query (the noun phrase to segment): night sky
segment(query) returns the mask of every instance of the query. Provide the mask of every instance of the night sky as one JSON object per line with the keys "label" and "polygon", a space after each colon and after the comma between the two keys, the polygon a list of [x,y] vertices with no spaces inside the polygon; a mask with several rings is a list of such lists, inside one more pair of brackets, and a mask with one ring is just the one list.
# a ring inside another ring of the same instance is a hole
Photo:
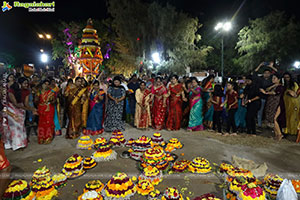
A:
{"label": "night sky", "polygon": [[[55,13],[29,13],[27,9],[23,8],[14,8],[4,13],[0,11],[0,53],[6,52],[10,53],[17,57],[19,62],[24,63],[33,63],[38,64],[39,53],[39,49],[45,47],[50,50],[50,42],[44,42],[37,37],[37,33],[42,32],[46,32],[54,35],[53,25],[60,19],[68,21],[85,20],[89,18],[98,19],[102,19],[108,17],[105,0],[99,0],[69,1],[57,0],[55,3]],[[233,22],[236,28],[240,28],[247,24],[248,19],[252,19],[266,15],[273,10],[284,10],[287,14],[296,16],[299,21],[300,15],[297,9],[297,1],[289,0],[282,0],[278,1],[272,0],[197,0],[193,1],[189,0],[161,0],[157,2],[164,4],[169,3],[178,9],[187,13],[194,17],[198,17],[200,22],[205,26],[205,22],[213,20],[230,19],[236,14]],[[154,0],[142,0],[146,2],[151,2]],[[44,3],[53,1],[43,0]],[[34,2],[32,1],[19,1],[22,2]],[[12,1],[7,1],[13,5]],[[240,8],[239,12],[236,11]]]}

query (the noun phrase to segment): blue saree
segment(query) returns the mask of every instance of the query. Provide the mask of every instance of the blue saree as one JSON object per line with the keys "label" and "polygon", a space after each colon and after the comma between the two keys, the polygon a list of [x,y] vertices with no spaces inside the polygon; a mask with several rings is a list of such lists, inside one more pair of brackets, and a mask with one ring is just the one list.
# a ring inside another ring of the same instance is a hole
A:
{"label": "blue saree", "polygon": [[190,92],[190,107],[191,107],[189,119],[188,130],[197,131],[203,130],[203,119],[202,112],[203,102],[201,96],[201,88],[199,87],[195,89],[195,90],[199,92],[199,94],[195,94],[192,92]]}
{"label": "blue saree", "polygon": [[[104,131],[103,128],[104,110],[105,94],[103,90],[101,88],[100,91],[98,93],[94,92],[91,93],[89,99],[89,107],[90,111],[88,116],[86,129],[83,132],[84,135],[96,135],[100,134]],[[103,98],[101,101],[100,98],[98,98],[102,96]]]}

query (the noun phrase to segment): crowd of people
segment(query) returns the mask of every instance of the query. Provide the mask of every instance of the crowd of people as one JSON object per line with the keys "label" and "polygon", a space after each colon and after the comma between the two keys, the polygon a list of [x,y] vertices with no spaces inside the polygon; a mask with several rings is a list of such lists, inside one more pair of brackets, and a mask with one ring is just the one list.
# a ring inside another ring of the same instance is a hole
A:
{"label": "crowd of people", "polygon": [[[261,129],[264,119],[268,127],[274,129],[275,140],[280,140],[287,134],[298,134],[300,118],[300,89],[290,73],[278,74],[272,63],[261,63],[251,75],[228,79],[228,81],[216,84],[214,75],[210,75],[200,82],[196,77],[179,77],[175,75],[168,76],[159,74],[143,75],[139,77],[135,74],[127,81],[123,76],[105,77],[101,74],[95,77],[68,79],[62,76],[59,80],[51,77],[41,80],[39,76],[34,75],[30,78],[13,74],[8,75],[2,85],[1,121],[2,125],[1,136],[5,149],[17,150],[27,146],[29,140],[30,132],[36,132],[39,144],[49,144],[55,136],[61,136],[63,128],[67,128],[65,138],[74,139],[82,135],[98,135],[104,131],[109,132],[117,130],[125,131],[125,122],[139,129],[147,130],[151,128],[158,130],[165,129],[172,131],[184,128],[190,131],[201,131],[205,129],[224,136],[234,136],[243,132],[254,135]],[[262,76],[258,75],[262,67],[265,67]]]}

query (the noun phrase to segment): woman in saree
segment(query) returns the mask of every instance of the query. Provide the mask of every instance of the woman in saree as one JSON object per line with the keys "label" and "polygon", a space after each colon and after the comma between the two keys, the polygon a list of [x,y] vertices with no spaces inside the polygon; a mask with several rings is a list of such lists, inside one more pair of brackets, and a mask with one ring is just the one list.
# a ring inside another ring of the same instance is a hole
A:
{"label": "woman in saree", "polygon": [[280,77],[278,74],[274,74],[272,77],[272,81],[273,85],[272,85],[264,90],[265,89],[260,89],[261,93],[267,95],[267,99],[265,107],[265,118],[267,122],[269,127],[273,128],[274,126],[274,119],[276,111],[280,101],[282,94],[283,96],[284,89],[281,83]]}
{"label": "woman in saree", "polygon": [[92,86],[92,90],[89,93],[89,114],[88,116],[86,129],[83,132],[84,135],[97,135],[103,133],[104,129],[103,131],[104,110],[105,94],[104,90],[100,89],[99,85],[99,81],[95,80]]}
{"label": "woman in saree", "polygon": [[69,106],[67,100],[67,94],[69,93],[70,89],[74,87],[73,80],[74,79],[68,79],[66,87],[62,94],[64,102],[63,109],[63,126],[61,127],[66,128],[67,128],[68,122],[69,121],[68,114],[68,108]]}
{"label": "woman in saree", "polygon": [[190,105],[191,109],[190,111],[189,122],[187,130],[190,131],[200,131],[204,129],[203,126],[203,122],[202,107],[203,105],[201,95],[201,89],[199,85],[198,86],[198,81],[196,77],[191,77],[192,85],[192,87],[190,93]]}
{"label": "woman in saree", "polygon": [[[29,82],[27,78],[23,77],[19,78],[18,81],[21,87],[20,93],[21,91],[21,101],[19,102],[24,108],[26,110],[25,115],[25,126],[27,135],[27,139],[29,143],[29,137],[31,129],[32,128],[33,128],[29,122],[33,120],[33,115],[37,115],[37,111],[34,106],[33,101],[33,97],[30,89],[29,88]],[[36,132],[36,129],[33,130]]]}
{"label": "woman in saree", "polygon": [[121,86],[121,79],[119,76],[115,76],[113,80],[113,85],[108,88],[107,97],[108,95],[108,102],[106,114],[106,118],[104,124],[104,128],[106,132],[112,132],[116,130],[124,131],[125,129],[125,125],[123,120],[124,102],[126,94],[126,92],[123,86]]}
{"label": "woman in saree", "polygon": [[59,87],[57,87],[55,80],[56,79],[51,79],[50,81],[51,87],[50,85],[51,89],[51,90],[54,94],[54,96],[56,100],[56,102],[54,106],[55,111],[53,112],[55,113],[54,116],[55,132],[55,135],[58,136],[62,135],[60,123],[60,108],[59,95],[60,91]]}
{"label": "woman in saree", "polygon": [[68,126],[66,136],[67,139],[75,139],[80,136],[80,133],[82,129],[83,125],[83,116],[85,116],[86,115],[85,110],[87,110],[82,107],[86,106],[85,101],[86,103],[86,93],[87,88],[82,88],[82,81],[81,77],[77,77],[75,80],[75,86],[72,88],[65,94],[67,98],[68,112],[69,123]]}
{"label": "woman in saree", "polygon": [[146,84],[145,82],[141,82],[140,84],[140,88],[136,90],[135,99],[136,97],[136,105],[134,125],[139,129],[148,129],[149,126],[151,126],[151,121],[150,104],[152,101],[152,95],[150,90],[146,88]]}
{"label": "woman in saree", "polygon": [[81,99],[82,107],[82,128],[84,128],[85,129],[87,125],[88,114],[89,110],[89,96],[88,94],[90,90],[91,92],[91,87],[85,78],[82,77],[82,82],[81,80],[82,85],[82,89],[80,90],[84,91],[84,92]]}
{"label": "woman in saree", "polygon": [[272,85],[268,88],[266,90],[262,89],[260,90],[263,94],[268,95],[267,100],[267,102],[265,108],[265,117],[269,127],[274,128],[275,135],[275,139],[277,140],[281,140],[283,136],[282,135],[282,131],[281,129],[285,127],[285,115],[283,97],[284,92],[284,88],[281,83],[281,80],[279,74],[273,74],[272,79],[272,81],[273,85]]}
{"label": "woman in saree", "polygon": [[182,126],[183,128],[187,128],[188,126],[189,118],[190,108],[189,97],[189,93],[192,83],[191,85],[191,80],[186,80],[186,81],[183,85],[184,92],[186,99],[187,97],[187,102],[183,101],[182,107],[183,113],[182,122]]}
{"label": "woman in saree", "polygon": [[204,105],[204,111],[203,109],[204,115],[204,125],[207,129],[211,130],[212,129],[213,121],[213,116],[214,110],[212,102],[211,103],[213,89],[214,75],[209,75],[208,77],[203,80],[202,86]]}
{"label": "woman in saree", "polygon": [[165,119],[167,108],[166,100],[167,90],[165,86],[163,85],[162,78],[160,77],[156,77],[155,81],[155,85],[152,87],[152,91],[151,91],[154,97],[154,101],[152,111],[152,127],[157,130],[160,130],[164,128]]}
{"label": "woman in saree", "polygon": [[284,85],[285,91],[283,97],[285,105],[286,115],[286,127],[284,131],[284,133],[294,135],[298,134],[297,133],[297,128],[299,120],[300,99],[300,97],[293,97],[293,94],[296,93],[299,87],[297,83],[293,81],[292,77],[290,73],[287,72],[283,74],[284,80]]}
{"label": "woman in saree", "polygon": [[[5,154],[5,151],[4,146],[2,141],[3,129],[3,122],[2,113],[4,112],[2,103],[0,103],[0,125],[1,123],[0,130],[0,178],[0,196],[1,198],[5,191],[10,181],[10,177],[11,167],[10,163],[7,158]],[[2,98],[1,91],[0,93],[0,94]],[[1,87],[0,89],[2,89]]]}
{"label": "woman in saree", "polygon": [[41,91],[37,94],[38,102],[38,112],[39,116],[38,131],[38,143],[41,144],[50,144],[53,139],[55,132],[55,126],[54,122],[55,108],[54,109],[55,94],[51,91],[50,86],[50,80],[46,80],[42,82]]}
{"label": "woman in saree", "polygon": [[10,88],[8,90],[8,98],[6,108],[7,106],[7,112],[11,114],[6,115],[7,119],[7,127],[4,132],[4,138],[5,149],[10,149],[17,150],[26,147],[28,142],[27,141],[27,136],[25,126],[25,107],[22,103],[21,89],[18,83],[14,81],[14,77],[10,75],[8,78],[8,85],[10,85]]}
{"label": "woman in saree", "polygon": [[171,83],[169,86],[168,92],[169,100],[169,109],[168,116],[167,120],[166,125],[167,130],[179,130],[181,126],[182,114],[183,116],[182,109],[182,102],[187,100],[185,97],[184,91],[182,85],[183,84],[178,83],[178,77],[177,75],[173,75],[171,79]]}

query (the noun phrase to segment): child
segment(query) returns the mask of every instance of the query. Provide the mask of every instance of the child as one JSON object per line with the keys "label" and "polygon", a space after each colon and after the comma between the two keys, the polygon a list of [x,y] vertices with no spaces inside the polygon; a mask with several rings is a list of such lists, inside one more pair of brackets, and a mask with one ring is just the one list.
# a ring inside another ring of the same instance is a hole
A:
{"label": "child", "polygon": [[237,135],[236,133],[235,114],[237,110],[238,106],[238,94],[234,89],[234,83],[230,82],[228,83],[227,84],[226,98],[225,100],[221,105],[221,107],[224,107],[225,104],[227,104],[228,113],[227,128],[227,132],[225,135],[225,136],[230,134],[231,127],[233,132],[232,135]]}
{"label": "child", "polygon": [[243,104],[243,100],[242,95],[244,91],[246,84],[247,83],[243,80],[239,81],[239,90],[238,88],[239,94],[238,103],[238,107],[237,111],[235,115],[235,122],[239,133],[244,133],[246,128],[246,117],[247,109]]}
{"label": "child", "polygon": [[221,120],[223,108],[221,106],[222,102],[223,92],[221,85],[215,85],[213,95],[213,97],[211,101],[213,104],[214,111],[213,116],[213,130],[217,131],[216,130],[216,125],[218,130],[217,130],[219,135],[223,134],[222,133],[221,126]]}

